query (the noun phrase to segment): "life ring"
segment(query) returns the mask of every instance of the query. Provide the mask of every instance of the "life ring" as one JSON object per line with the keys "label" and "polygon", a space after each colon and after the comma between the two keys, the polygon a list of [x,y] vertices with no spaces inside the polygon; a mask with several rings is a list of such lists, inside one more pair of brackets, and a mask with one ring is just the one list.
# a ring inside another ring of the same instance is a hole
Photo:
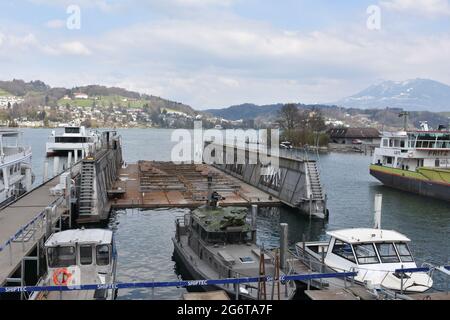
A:
{"label": "life ring", "polygon": [[60,286],[66,286],[71,278],[72,278],[72,274],[65,268],[61,268],[54,271],[53,276],[53,281],[55,285]]}

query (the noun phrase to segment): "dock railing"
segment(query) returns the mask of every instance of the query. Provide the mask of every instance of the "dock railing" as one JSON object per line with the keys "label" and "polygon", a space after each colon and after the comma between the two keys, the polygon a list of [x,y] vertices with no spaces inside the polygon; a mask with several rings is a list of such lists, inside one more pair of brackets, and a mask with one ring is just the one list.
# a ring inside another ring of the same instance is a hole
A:
{"label": "dock railing", "polygon": [[446,290],[447,296],[449,293],[449,286],[450,270],[450,266],[427,266],[429,267],[411,268],[404,268],[395,270],[395,273],[399,274],[401,279],[401,289],[400,293],[403,294],[406,288],[404,288],[404,282],[406,278],[407,277],[405,277],[407,273],[423,273],[423,272],[431,274],[436,271],[441,273],[445,275],[446,277]]}
{"label": "dock railing", "polygon": [[20,243],[22,247],[22,252],[25,253],[26,249],[26,243],[30,240],[36,241],[36,235],[38,232],[45,233],[44,230],[48,230],[48,228],[53,228],[53,225],[55,218],[62,219],[62,214],[58,218],[56,212],[58,207],[64,202],[64,198],[60,197],[50,204],[47,208],[54,208],[49,216],[47,213],[47,209],[45,209],[29,222],[23,226],[19,228],[15,234],[2,244],[0,244],[0,254],[9,249],[9,257],[10,265],[13,265],[13,247],[12,247],[14,243]]}
{"label": "dock railing", "polygon": [[[148,282],[102,284],[90,284],[75,286],[34,286],[4,287],[0,287],[0,294],[11,293],[51,292],[83,291],[104,290],[149,288],[150,289],[157,288],[180,287],[184,288],[191,287],[197,287],[236,284],[238,288],[240,284],[251,283],[258,283],[262,281],[269,282],[278,281],[269,275],[264,277],[234,278],[207,280],[194,280],[167,282],[156,282],[154,281]],[[349,272],[345,273],[315,274],[297,275],[284,275],[280,276],[280,282],[295,281],[306,281],[316,279],[338,278],[345,277],[350,277],[355,275],[355,273]]]}

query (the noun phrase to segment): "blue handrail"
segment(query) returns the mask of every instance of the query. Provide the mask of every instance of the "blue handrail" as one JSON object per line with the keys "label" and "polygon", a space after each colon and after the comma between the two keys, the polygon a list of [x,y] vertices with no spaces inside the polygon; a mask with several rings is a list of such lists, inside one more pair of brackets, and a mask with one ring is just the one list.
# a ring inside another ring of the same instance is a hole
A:
{"label": "blue handrail", "polygon": [[[131,283],[99,284],[93,284],[74,286],[40,286],[18,287],[0,287],[0,294],[9,293],[32,292],[44,292],[67,291],[86,291],[99,290],[122,289],[151,288],[184,287],[193,287],[213,285],[239,284],[248,283],[255,283],[263,281],[270,282],[276,281],[273,277],[267,276],[265,277],[233,278],[233,279],[206,280],[177,281],[173,282],[147,282]],[[343,273],[312,274],[302,275],[298,275],[280,276],[280,282],[295,281],[293,280],[303,281],[328,278],[342,278],[353,277],[358,274],[354,272],[347,272]]]}

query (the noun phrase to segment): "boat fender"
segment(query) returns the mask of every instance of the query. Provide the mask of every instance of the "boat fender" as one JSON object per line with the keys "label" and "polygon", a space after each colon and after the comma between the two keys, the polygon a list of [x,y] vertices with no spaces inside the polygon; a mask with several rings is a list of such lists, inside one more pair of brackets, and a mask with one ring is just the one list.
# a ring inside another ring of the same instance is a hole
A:
{"label": "boat fender", "polygon": [[57,286],[64,286],[68,284],[70,279],[72,278],[72,274],[65,268],[61,268],[56,270],[55,270],[53,274],[53,283]]}

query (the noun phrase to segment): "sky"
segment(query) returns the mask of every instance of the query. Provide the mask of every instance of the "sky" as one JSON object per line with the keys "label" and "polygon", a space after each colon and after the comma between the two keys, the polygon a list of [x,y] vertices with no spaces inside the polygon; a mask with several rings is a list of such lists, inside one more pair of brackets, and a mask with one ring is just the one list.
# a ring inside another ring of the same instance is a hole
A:
{"label": "sky", "polygon": [[190,105],[198,110],[224,107],[244,103],[264,104],[293,102],[312,103],[328,103],[356,93],[371,85],[386,80],[402,81],[407,79],[426,78],[450,84],[450,0],[218,0],[2,0],[0,14],[0,79],[42,80],[52,86],[70,87],[92,84],[115,86],[158,96]]}

